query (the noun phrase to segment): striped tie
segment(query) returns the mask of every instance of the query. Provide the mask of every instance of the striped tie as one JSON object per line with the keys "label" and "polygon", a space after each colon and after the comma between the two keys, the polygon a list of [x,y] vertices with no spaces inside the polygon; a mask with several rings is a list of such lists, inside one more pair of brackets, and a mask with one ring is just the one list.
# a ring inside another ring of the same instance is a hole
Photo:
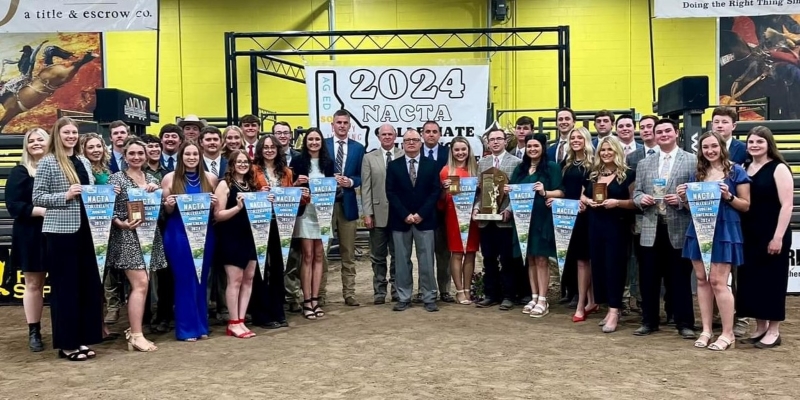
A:
{"label": "striped tie", "polygon": [[412,186],[415,186],[416,181],[417,177],[417,174],[415,166],[416,160],[414,159],[410,159],[409,162],[410,163],[409,168],[409,174],[412,184]]}
{"label": "striped tie", "polygon": [[216,165],[216,161],[212,161],[211,164],[211,173],[215,175],[216,176],[218,176],[218,173]]}
{"label": "striped tie", "polygon": [[343,140],[339,140],[338,143],[339,144],[336,156],[336,166],[338,169],[338,173],[343,173],[343,168],[344,150],[343,150],[345,143]]}

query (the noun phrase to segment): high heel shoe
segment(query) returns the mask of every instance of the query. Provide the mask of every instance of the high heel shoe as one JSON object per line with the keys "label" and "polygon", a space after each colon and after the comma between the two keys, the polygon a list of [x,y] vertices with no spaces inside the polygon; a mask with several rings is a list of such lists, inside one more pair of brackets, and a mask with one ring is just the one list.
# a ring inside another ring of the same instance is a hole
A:
{"label": "high heel shoe", "polygon": [[[310,307],[308,307],[313,303],[313,299],[304,299],[303,301],[303,305],[302,309],[303,317],[310,320],[315,320],[317,317],[317,315],[314,308]],[[306,306],[307,303],[309,306]]]}
{"label": "high heel shoe", "polygon": [[240,334],[237,334],[229,327],[233,325],[243,324],[244,320],[240,319],[238,320],[228,320],[228,326],[226,329],[226,335],[231,336],[242,339],[250,338],[256,335],[255,333],[249,330]]}
{"label": "high heel shoe", "polygon": [[[131,333],[128,342],[128,351],[133,351],[135,350],[141,352],[151,352],[159,349],[154,345],[150,344],[150,342],[145,339],[142,333]],[[146,347],[142,347],[136,343],[137,339],[143,339],[149,345]]]}
{"label": "high heel shoe", "polygon": [[617,321],[615,326],[613,327],[609,327],[607,319],[606,322],[602,328],[602,332],[605,333],[612,333],[616,331],[618,327],[619,321],[620,313],[621,312],[617,311],[609,314],[609,316],[612,314],[616,314],[617,318]]}
{"label": "high heel shoe", "polygon": [[458,303],[462,305],[469,305],[473,303],[469,300],[465,290],[457,290],[457,293],[456,298],[458,299],[459,295],[460,295],[464,296],[464,300],[458,300],[457,299]]}
{"label": "high heel shoe", "polygon": [[574,314],[572,317],[572,321],[575,323],[582,322],[586,321],[587,317],[586,313],[582,316],[577,316],[577,314]]}
{"label": "high heel shoe", "polygon": [[322,309],[319,304],[319,297],[316,297],[309,299],[313,302],[317,302],[317,305],[313,306],[312,310],[314,311],[316,318],[321,318],[325,316],[325,312]]}

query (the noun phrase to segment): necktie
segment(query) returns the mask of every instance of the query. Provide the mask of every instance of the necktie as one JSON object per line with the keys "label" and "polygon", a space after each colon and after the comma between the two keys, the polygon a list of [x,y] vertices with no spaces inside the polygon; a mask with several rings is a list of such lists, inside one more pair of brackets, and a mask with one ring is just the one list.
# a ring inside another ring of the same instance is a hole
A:
{"label": "necktie", "polygon": [[523,157],[523,153],[521,149],[518,148],[516,154],[517,157],[521,159]]}
{"label": "necktie", "polygon": [[628,145],[624,147],[624,152],[626,156],[630,154],[631,150],[631,146],[629,145]]}
{"label": "necktie", "polygon": [[566,141],[563,140],[559,142],[559,146],[557,155],[557,159],[556,161],[560,163],[560,162],[564,160],[565,153]]}
{"label": "necktie", "polygon": [[[668,180],[670,171],[670,162],[671,156],[670,154],[666,154],[663,159],[663,163],[659,173],[660,178]],[[658,202],[659,211],[662,215],[666,215],[666,204],[663,199]]]}
{"label": "necktie", "polygon": [[251,144],[249,144],[248,147],[248,153],[251,160],[254,158],[254,149],[253,151],[254,146]]}
{"label": "necktie", "polygon": [[168,172],[173,172],[174,170],[174,159],[171,155],[169,158],[168,156],[167,168]]}
{"label": "necktie", "polygon": [[654,149],[649,149],[647,152],[647,154],[648,156],[654,154],[655,154],[655,153]]}
{"label": "necktie", "polygon": [[431,149],[429,149],[428,156],[429,159],[433,160],[434,158],[433,154],[433,150]]}
{"label": "necktie", "polygon": [[392,160],[392,153],[390,151],[386,151],[386,164],[388,165]]}
{"label": "necktie", "polygon": [[412,186],[415,186],[417,175],[415,166],[416,160],[414,159],[410,159],[409,162],[410,163],[409,168],[409,174],[412,184]]}
{"label": "necktie", "polygon": [[494,159],[494,168],[499,168],[499,159],[500,161],[499,157],[495,156]]}
{"label": "necktie", "polygon": [[336,158],[336,164],[339,173],[343,173],[343,168],[344,150],[343,150],[345,142],[343,140],[339,140],[338,143],[338,148]]}
{"label": "necktie", "polygon": [[211,173],[215,175],[216,176],[218,176],[218,172],[216,166],[216,161],[212,161],[211,164]]}

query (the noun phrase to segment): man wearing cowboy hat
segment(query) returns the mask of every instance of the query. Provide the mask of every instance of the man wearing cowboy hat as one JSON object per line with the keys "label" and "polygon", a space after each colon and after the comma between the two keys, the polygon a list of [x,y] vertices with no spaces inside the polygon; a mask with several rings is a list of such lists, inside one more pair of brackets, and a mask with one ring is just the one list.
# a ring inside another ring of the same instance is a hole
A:
{"label": "man wearing cowboy hat", "polygon": [[177,118],[177,123],[183,130],[185,140],[189,140],[197,142],[200,134],[201,129],[207,126],[207,121],[203,119],[199,119],[198,115],[190,114],[183,118]]}

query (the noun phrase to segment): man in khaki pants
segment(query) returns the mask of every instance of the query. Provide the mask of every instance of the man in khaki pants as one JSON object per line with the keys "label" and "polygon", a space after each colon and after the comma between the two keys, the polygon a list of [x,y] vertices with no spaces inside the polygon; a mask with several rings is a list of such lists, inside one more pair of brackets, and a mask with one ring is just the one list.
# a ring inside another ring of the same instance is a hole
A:
{"label": "man in khaki pants", "polygon": [[361,168],[365,150],[363,145],[353,140],[349,139],[348,135],[351,127],[350,114],[347,110],[339,110],[334,113],[332,127],[334,134],[333,138],[327,138],[325,142],[329,155],[334,162],[335,176],[338,184],[333,213],[333,225],[338,237],[342,265],[341,270],[344,300],[347,306],[360,306],[355,297],[355,281],[356,273],[354,257],[356,233],[359,214],[355,189],[361,185]]}

